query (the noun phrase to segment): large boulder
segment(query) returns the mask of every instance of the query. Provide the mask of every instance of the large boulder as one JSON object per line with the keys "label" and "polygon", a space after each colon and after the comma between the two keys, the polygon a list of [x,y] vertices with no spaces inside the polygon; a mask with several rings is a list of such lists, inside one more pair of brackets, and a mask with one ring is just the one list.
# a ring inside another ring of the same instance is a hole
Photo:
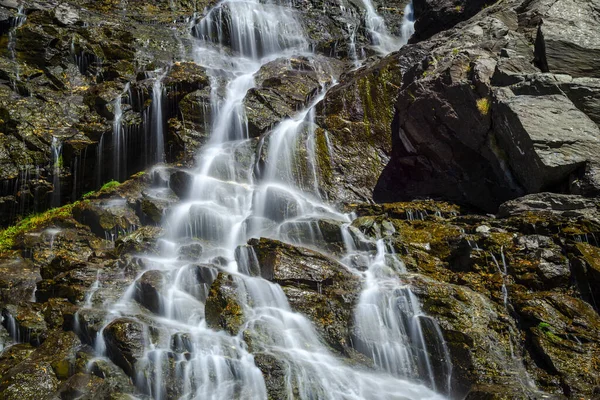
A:
{"label": "large boulder", "polygon": [[600,78],[600,38],[597,34],[597,26],[600,15],[600,5],[597,1],[571,0],[561,0],[556,2],[540,1],[542,7],[547,7],[541,20],[535,44],[536,56],[539,64],[543,71],[548,72],[569,74],[574,77],[587,77]]}
{"label": "large boulder", "polygon": [[497,95],[498,102],[494,120],[496,136],[501,147],[506,151],[510,165],[522,186],[529,192],[538,192],[547,189],[559,188],[567,183],[569,175],[588,161],[600,161],[600,128],[582,112],[577,109],[567,97],[554,95],[548,96],[514,96],[508,91]]}

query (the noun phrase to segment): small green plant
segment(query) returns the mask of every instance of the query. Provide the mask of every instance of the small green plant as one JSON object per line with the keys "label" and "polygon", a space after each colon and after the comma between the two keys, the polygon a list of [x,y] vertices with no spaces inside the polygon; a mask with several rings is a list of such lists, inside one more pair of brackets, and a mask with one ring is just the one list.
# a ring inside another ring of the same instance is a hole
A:
{"label": "small green plant", "polygon": [[120,182],[113,180],[106,183],[102,186],[100,190],[103,191],[107,191],[116,187],[120,185]]}
{"label": "small green plant", "polygon": [[461,5],[457,5],[455,8],[455,11],[460,13],[461,12],[463,11],[463,7]]}
{"label": "small green plant", "polygon": [[55,169],[59,169],[63,167],[63,158],[62,153],[57,159],[55,162],[54,167]]}
{"label": "small green plant", "polygon": [[541,322],[538,324],[538,328],[542,330],[542,331],[549,330],[551,329],[551,325],[546,322]]}
{"label": "small green plant", "polygon": [[44,226],[57,219],[62,219],[69,218],[72,214],[73,207],[80,203],[80,201],[60,207],[51,209],[39,214],[34,214],[26,217],[16,224],[1,231],[0,232],[0,253],[10,250],[14,246],[16,237],[23,233],[37,229]]}
{"label": "small green plant", "polygon": [[552,326],[549,323],[545,322],[540,322],[537,327],[551,340],[556,341],[562,340],[553,332],[553,330]]}
{"label": "small green plant", "polygon": [[459,53],[459,49],[457,48],[453,48],[452,52],[454,56],[455,55],[458,55]]}
{"label": "small green plant", "polygon": [[488,115],[491,107],[491,102],[489,98],[485,97],[486,98],[481,98],[476,101],[476,105],[481,115],[485,116]]}

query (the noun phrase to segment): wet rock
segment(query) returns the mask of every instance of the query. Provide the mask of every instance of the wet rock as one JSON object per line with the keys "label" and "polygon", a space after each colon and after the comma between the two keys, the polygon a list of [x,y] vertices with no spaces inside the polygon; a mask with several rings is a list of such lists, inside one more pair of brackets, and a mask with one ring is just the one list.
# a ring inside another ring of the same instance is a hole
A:
{"label": "wet rock", "polygon": [[179,259],[193,261],[197,261],[200,256],[202,255],[203,251],[203,246],[199,243],[190,243],[181,246],[178,250]]}
{"label": "wet rock", "polygon": [[134,299],[154,313],[159,314],[163,311],[162,289],[167,281],[168,276],[164,271],[153,270],[144,273],[138,280],[136,283]]}
{"label": "wet rock", "polygon": [[[101,388],[104,382],[102,379],[94,375],[82,373],[79,373],[74,375],[64,382],[57,388],[61,398],[65,399],[72,398],[89,398],[90,395],[100,396],[102,395]],[[108,393],[103,394],[107,395]]]}
{"label": "wet rock", "polygon": [[86,267],[73,269],[62,273],[50,279],[46,279],[39,282],[36,293],[36,300],[43,302],[47,301],[52,298],[65,298],[74,303],[83,300],[92,284],[97,280],[97,266],[90,268]]}
{"label": "wet rock", "polygon": [[392,148],[392,122],[395,116],[392,104],[396,98],[402,77],[402,69],[395,57],[388,57],[373,65],[344,75],[340,83],[330,90],[325,97],[316,107],[318,129],[315,133],[315,145],[318,171],[324,196],[334,202],[343,203],[372,199],[375,185],[390,157]]}
{"label": "wet rock", "polygon": [[126,236],[119,238],[114,245],[119,253],[154,253],[158,252],[156,242],[157,238],[161,236],[163,232],[162,228],[154,226],[145,226]]}
{"label": "wet rock", "polygon": [[11,305],[6,305],[2,311],[3,324],[14,339],[18,342],[28,342],[35,346],[39,346],[46,338],[48,334],[46,321],[39,309],[28,305],[19,306]]}
{"label": "wet rock", "polygon": [[95,347],[98,334],[104,326],[106,314],[106,311],[100,309],[88,308],[81,308],[74,316],[74,329],[80,337],[83,342]]}
{"label": "wet rock", "polygon": [[41,306],[41,310],[44,316],[45,321],[50,329],[68,329],[73,326],[74,316],[78,308],[67,300],[65,299],[60,299],[54,298],[49,300]]}
{"label": "wet rock", "polygon": [[169,184],[170,189],[180,198],[186,198],[192,186],[193,180],[194,179],[192,175],[185,171],[179,170],[174,172],[170,175]]}
{"label": "wet rock", "polygon": [[[507,334],[507,327],[501,316],[502,310],[497,308],[490,300],[467,288],[454,286],[421,278],[415,277],[410,279],[410,284],[413,291],[422,301],[424,311],[438,320],[451,357],[453,366],[452,381],[453,393],[464,394],[472,384],[494,382],[501,385],[521,387],[519,365],[511,360],[511,339]],[[470,320],[468,316],[478,314],[475,321]]]}
{"label": "wet rock", "polygon": [[263,66],[257,73],[255,77],[256,87],[250,90],[244,100],[245,110],[248,121],[248,132],[251,137],[258,137],[265,133],[276,124],[286,118],[291,118],[309,102],[311,98],[317,95],[317,91],[331,81],[331,74],[326,74],[323,68],[334,68],[328,60],[323,59],[309,60],[303,57],[297,57],[289,59],[278,59]]}
{"label": "wet rock", "polygon": [[23,343],[19,344],[17,343],[4,349],[0,354],[0,374],[4,376],[9,370],[19,363],[28,358],[31,353],[36,349],[28,343]]}
{"label": "wet rock", "polygon": [[570,261],[574,268],[574,275],[583,299],[593,306],[598,310],[599,308],[595,299],[599,298],[600,294],[600,248],[586,243],[577,243],[575,253],[571,256]]}
{"label": "wet rock", "polygon": [[[120,394],[132,394],[137,392],[130,378],[118,367],[109,361],[102,359],[96,359],[89,364],[89,371],[96,377],[103,379],[102,387],[96,392],[111,394],[115,395]],[[92,396],[95,391],[91,391]]]}
{"label": "wet rock", "polygon": [[223,329],[235,336],[242,325],[244,319],[242,306],[237,296],[237,282],[233,276],[224,273],[220,273],[210,287],[210,291],[205,306],[205,316],[207,324],[214,329]]}
{"label": "wet rock", "polygon": [[73,332],[58,332],[49,336],[47,340],[37,349],[29,354],[15,366],[4,373],[0,385],[0,391],[6,399],[27,398],[25,399],[53,398],[49,396],[56,391],[60,380],[66,379],[74,373],[75,367],[75,354],[81,344]]}
{"label": "wet rock", "polygon": [[54,15],[59,24],[66,26],[76,24],[79,20],[79,14],[78,10],[71,6],[67,4],[61,4],[54,9]]}
{"label": "wet rock", "polygon": [[153,224],[160,224],[167,211],[178,199],[174,192],[169,189],[159,189],[157,190],[147,191],[143,193],[143,198],[141,201],[141,210],[143,215],[139,217],[143,222]]}
{"label": "wet rock", "polygon": [[254,353],[254,361],[256,365],[261,371],[265,379],[265,384],[267,389],[268,395],[270,399],[281,399],[286,397],[287,392],[286,377],[287,373],[286,366],[275,357],[272,355],[265,353]]}
{"label": "wet rock", "polygon": [[8,372],[8,374],[3,376],[3,381],[0,385],[0,390],[6,400],[14,400],[23,399],[32,400],[49,398],[49,394],[54,393],[58,387],[58,380],[48,362],[41,362],[34,364],[27,363]]}
{"label": "wet rock", "polygon": [[108,200],[89,200],[78,204],[73,210],[73,217],[80,222],[89,226],[93,233],[100,237],[112,236],[117,237],[137,229],[141,224],[134,210],[129,207],[125,200],[115,199]]}
{"label": "wet rock", "polygon": [[349,329],[352,319],[352,311],[360,285],[358,277],[340,264],[316,252],[300,247],[295,247],[273,240],[263,238],[253,239],[247,243],[254,249],[259,264],[262,277],[277,283],[282,286],[293,309],[306,315],[314,323],[316,328],[323,336],[329,345],[337,351],[348,352],[350,347]]}
{"label": "wet rock", "polygon": [[113,321],[105,327],[103,334],[108,354],[111,360],[117,365],[123,369],[128,376],[133,377],[135,369],[136,362],[142,358],[144,354],[145,336],[145,327],[141,322],[128,318],[120,318]]}
{"label": "wet rock", "polygon": [[17,302],[30,300],[36,287],[36,284],[41,278],[39,271],[29,260],[18,257],[10,257],[12,258],[0,260],[0,301],[5,302]]}
{"label": "wet rock", "polygon": [[51,279],[60,274],[70,271],[74,269],[85,267],[87,264],[87,260],[73,257],[73,255],[69,252],[61,251],[57,251],[56,255],[49,263],[42,266],[40,271],[43,279]]}
{"label": "wet rock", "polygon": [[594,377],[598,376],[597,367],[593,362],[598,356],[598,315],[591,306],[578,299],[557,293],[546,293],[542,292],[521,296],[515,306],[517,311],[530,327],[527,333],[528,338],[531,342],[531,350],[534,358],[547,364],[551,372],[557,375],[567,395],[579,395],[592,392],[598,383]]}
{"label": "wet rock", "polygon": [[280,234],[284,235],[286,241],[294,243],[302,243],[308,246],[318,246],[333,254],[342,254],[344,250],[344,239],[342,233],[342,228],[343,222],[330,219],[320,219],[316,220],[307,218],[283,223],[279,228]]}
{"label": "wet rock", "polygon": [[176,62],[170,69],[163,81],[164,85],[169,88],[168,92],[169,98],[178,103],[178,101],[188,94],[198,90],[200,90],[209,85],[209,80],[203,68],[196,63],[188,62]]}

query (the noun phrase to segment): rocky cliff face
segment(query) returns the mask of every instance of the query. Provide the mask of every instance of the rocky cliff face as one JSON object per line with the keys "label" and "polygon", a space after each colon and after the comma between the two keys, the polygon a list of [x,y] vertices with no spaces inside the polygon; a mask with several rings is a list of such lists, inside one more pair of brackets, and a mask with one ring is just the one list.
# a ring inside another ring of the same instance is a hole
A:
{"label": "rocky cliff face", "polygon": [[[228,97],[228,62],[250,56],[232,27],[236,6],[212,1],[4,1],[0,3],[0,222],[9,228],[0,231],[0,344],[0,399],[57,399],[184,398],[199,393],[196,360],[208,348],[215,350],[213,365],[202,364],[210,383],[225,379],[210,368],[233,375],[231,388],[207,386],[212,394],[240,398],[336,398],[307,388],[292,370],[310,371],[301,358],[318,346],[351,381],[366,373],[382,393],[359,394],[359,398],[385,398],[382,375],[411,380],[390,390],[395,394],[414,383],[430,389],[410,393],[473,399],[538,398],[591,398],[600,395],[600,199],[600,3],[594,0],[414,1],[415,32],[407,44],[384,56],[375,23],[385,23],[389,36],[401,37],[406,1],[379,2],[374,19],[366,2],[353,0],[276,2],[295,17],[304,36],[279,39],[295,49],[261,64],[253,75],[254,84],[234,106],[242,110],[248,138],[226,149],[233,163],[223,173],[227,186],[197,187],[203,154]],[[285,121],[298,121],[297,161],[291,173],[297,192],[274,185],[249,197],[267,196],[269,208],[244,220],[243,229],[251,238],[224,255],[225,231],[241,228],[209,213],[235,201],[242,204],[247,187],[269,179],[276,163],[273,129]],[[418,321],[381,321],[381,325],[418,326],[418,334],[405,332],[393,340],[407,340],[414,370],[395,369],[378,357],[358,314],[378,262],[385,264],[386,285],[392,287],[390,316]],[[281,333],[272,326],[294,321],[307,347],[297,354],[278,345]],[[178,208],[213,191],[223,204],[190,210],[182,230],[173,224]],[[197,40],[219,44],[219,52],[198,55]],[[281,303],[288,320],[257,310]],[[298,200],[304,192],[311,192],[310,211]],[[193,61],[212,56],[210,69]],[[294,120],[306,108],[315,118]],[[200,326],[204,335],[174,320]],[[264,387],[243,386],[261,377]],[[264,39],[253,51],[267,53]],[[311,358],[310,366],[332,362]]]}

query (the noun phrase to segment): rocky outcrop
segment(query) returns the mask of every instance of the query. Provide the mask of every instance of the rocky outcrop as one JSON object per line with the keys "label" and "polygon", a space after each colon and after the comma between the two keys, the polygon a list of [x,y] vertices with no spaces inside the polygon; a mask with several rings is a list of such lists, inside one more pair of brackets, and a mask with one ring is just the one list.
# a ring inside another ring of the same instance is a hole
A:
{"label": "rocky outcrop", "polygon": [[396,97],[398,89],[401,84],[403,65],[398,64],[395,58],[386,58],[374,66],[361,68],[342,77],[340,83],[329,91],[325,97],[316,107],[318,128],[315,133],[318,168],[321,180],[321,190],[326,198],[338,203],[369,200],[372,196],[374,186],[384,167],[389,161],[392,148],[392,123],[395,115],[392,104]]}
{"label": "rocky outcrop", "polygon": [[[164,8],[163,4],[145,4],[142,11],[133,7],[124,10],[114,5],[74,0],[60,5],[45,1],[23,4],[26,17],[9,17],[10,51],[0,57],[0,112],[2,119],[0,142],[0,200],[3,204],[0,221],[4,225],[19,216],[77,200],[82,195],[113,179],[122,180],[148,166],[158,159],[152,156],[153,148],[147,142],[152,134],[152,93],[157,67],[165,71],[164,122],[171,117],[177,117],[177,104],[186,94],[204,88],[209,82],[200,67],[191,63],[173,63],[181,58],[179,43],[189,50],[190,44],[179,39],[186,34],[171,29],[172,21],[192,13],[195,5],[187,4]],[[177,136],[166,135],[168,158],[182,157],[185,146]],[[125,139],[114,137],[115,104],[118,98],[122,99],[122,131],[129,146],[123,146]],[[113,162],[114,155],[120,153],[120,159]],[[3,6],[2,10],[9,10],[10,6]]]}
{"label": "rocky outcrop", "polygon": [[509,93],[505,98],[500,91],[497,95],[497,106],[494,123],[496,136],[502,149],[506,151],[510,166],[519,181],[530,194],[556,187],[566,182],[570,174],[588,161],[595,160],[600,149],[600,128],[582,112],[565,96],[513,96]]}
{"label": "rocky outcrop", "polygon": [[[593,196],[597,194],[597,145],[599,141],[595,74],[586,70],[585,57],[593,58],[594,43],[580,38],[593,36],[582,34],[561,36],[571,45],[562,46],[549,38],[549,47],[555,46],[554,55],[574,60],[569,70],[553,60],[554,69],[549,69],[541,60],[544,26],[550,32],[554,20],[585,33],[585,26],[598,18],[598,11],[592,3],[578,3],[565,0],[553,3],[538,1],[489,4],[480,12],[474,15],[483,5],[476,2],[456,6],[457,18],[447,20],[455,27],[423,41],[430,34],[419,35],[419,27],[425,32],[424,23],[443,28],[448,26],[432,23],[436,11],[445,16],[450,4],[415,4],[417,33],[410,44],[392,56],[401,64],[409,62],[410,67],[403,75],[397,99],[393,128],[393,152],[374,192],[375,200],[386,201],[419,197],[439,197],[494,212],[501,202],[526,194],[547,191]],[[587,10],[585,19],[570,23],[570,14],[561,19],[562,10]],[[566,75],[547,75],[547,71]],[[581,48],[587,56],[579,56]]]}
{"label": "rocky outcrop", "polygon": [[547,72],[566,74],[575,77],[586,77],[599,78],[598,65],[598,59],[600,55],[600,39],[596,33],[596,28],[600,6],[596,1],[563,0],[555,3],[542,1],[529,5],[528,10],[532,13],[536,13],[540,20],[535,45],[536,59],[542,71]]}

